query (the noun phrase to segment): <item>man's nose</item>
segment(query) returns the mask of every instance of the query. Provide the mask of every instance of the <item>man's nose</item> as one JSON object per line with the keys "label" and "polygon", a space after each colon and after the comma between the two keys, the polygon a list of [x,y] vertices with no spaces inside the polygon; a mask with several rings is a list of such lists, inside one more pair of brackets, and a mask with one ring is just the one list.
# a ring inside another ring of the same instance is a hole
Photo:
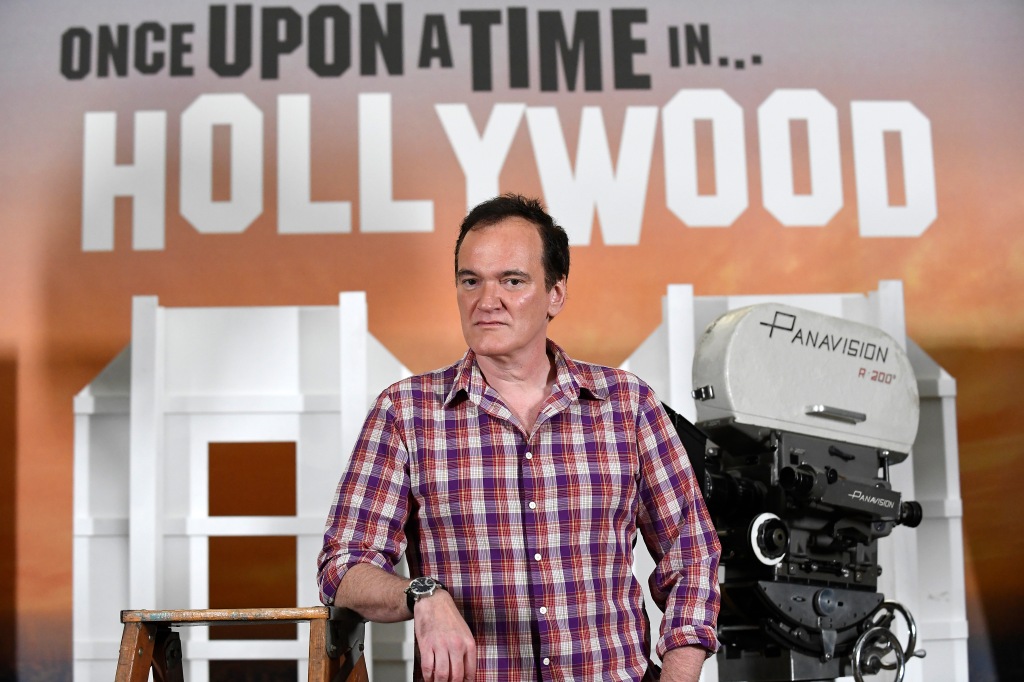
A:
{"label": "man's nose", "polygon": [[479,302],[479,307],[484,310],[493,310],[500,309],[502,305],[500,294],[500,289],[497,283],[488,282],[483,285]]}

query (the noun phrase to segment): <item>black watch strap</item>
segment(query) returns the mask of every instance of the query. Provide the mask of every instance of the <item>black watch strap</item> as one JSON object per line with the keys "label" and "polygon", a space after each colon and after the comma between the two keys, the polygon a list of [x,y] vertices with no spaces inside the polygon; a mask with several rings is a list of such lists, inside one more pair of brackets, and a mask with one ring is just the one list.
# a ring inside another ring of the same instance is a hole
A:
{"label": "black watch strap", "polygon": [[414,613],[414,610],[416,602],[417,601],[408,589],[405,593],[407,602],[407,607],[410,613]]}

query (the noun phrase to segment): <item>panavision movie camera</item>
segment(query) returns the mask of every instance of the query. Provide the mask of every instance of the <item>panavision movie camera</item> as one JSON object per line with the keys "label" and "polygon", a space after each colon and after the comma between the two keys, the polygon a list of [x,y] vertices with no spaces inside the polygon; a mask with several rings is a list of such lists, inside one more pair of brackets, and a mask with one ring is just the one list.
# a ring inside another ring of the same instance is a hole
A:
{"label": "panavision movie camera", "polygon": [[[904,500],[889,482],[889,468],[906,460],[918,428],[919,402],[915,375],[906,354],[890,336],[870,326],[778,304],[762,304],[729,312],[711,323],[698,342],[693,369],[698,429],[674,415],[723,546],[722,610],[719,621],[719,680],[755,682],[832,679],[852,674],[857,680],[883,669],[896,670],[896,680],[903,680],[906,660],[915,654],[916,626],[909,611],[879,594],[877,542],[900,524],[915,528],[921,521],[921,504]],[[897,613],[905,620],[909,640],[904,646],[893,630]]]}

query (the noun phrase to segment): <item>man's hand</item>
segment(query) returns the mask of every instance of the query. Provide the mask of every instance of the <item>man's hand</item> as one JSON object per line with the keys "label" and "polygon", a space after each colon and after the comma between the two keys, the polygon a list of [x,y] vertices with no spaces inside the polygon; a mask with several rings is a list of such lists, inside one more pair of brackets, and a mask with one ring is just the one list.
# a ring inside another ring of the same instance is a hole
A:
{"label": "man's hand", "polygon": [[476,646],[472,633],[448,592],[444,590],[437,590],[434,594],[417,602],[414,611],[414,627],[420,655],[422,673],[425,682],[471,682],[475,679],[476,661]]}
{"label": "man's hand", "polygon": [[696,646],[685,646],[669,650],[663,659],[661,682],[698,682],[700,675],[701,669],[706,658],[705,650]]}

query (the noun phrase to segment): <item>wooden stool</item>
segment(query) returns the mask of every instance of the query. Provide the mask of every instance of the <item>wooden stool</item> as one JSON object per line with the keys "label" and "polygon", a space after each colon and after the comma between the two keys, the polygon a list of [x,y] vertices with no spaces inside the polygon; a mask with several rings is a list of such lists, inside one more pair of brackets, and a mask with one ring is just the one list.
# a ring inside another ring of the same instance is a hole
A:
{"label": "wooden stool", "polygon": [[127,610],[121,612],[121,621],[124,625],[115,682],[147,682],[151,667],[155,682],[184,682],[180,636],[171,628],[181,626],[210,626],[247,623],[287,623],[310,622],[308,678],[310,682],[368,682],[365,662],[362,657],[364,621],[354,612],[347,609],[320,606],[300,608],[177,610]]}

